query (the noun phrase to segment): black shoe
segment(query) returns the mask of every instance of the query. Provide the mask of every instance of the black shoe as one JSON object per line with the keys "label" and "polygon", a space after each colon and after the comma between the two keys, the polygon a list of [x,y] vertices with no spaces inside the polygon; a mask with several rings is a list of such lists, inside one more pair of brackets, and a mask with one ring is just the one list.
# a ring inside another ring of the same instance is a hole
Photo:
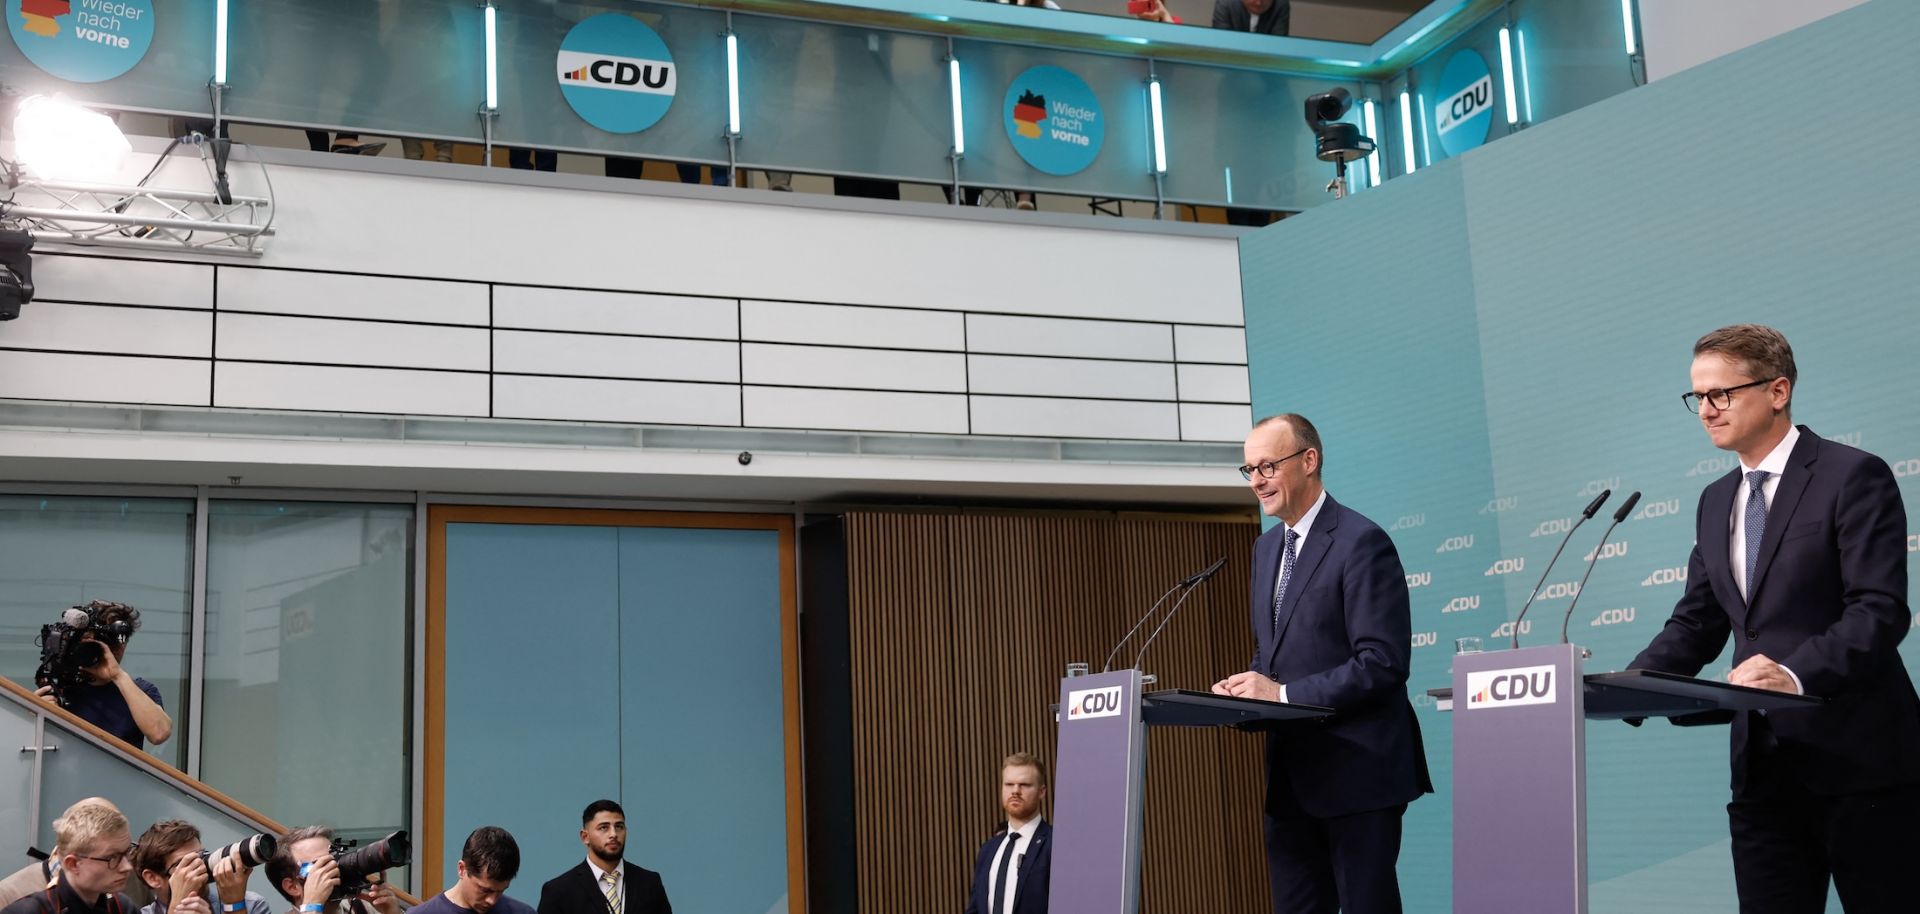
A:
{"label": "black shoe", "polygon": [[377,155],[384,149],[387,143],[382,141],[369,143],[347,144],[336,142],[331,146],[331,152],[344,154]]}

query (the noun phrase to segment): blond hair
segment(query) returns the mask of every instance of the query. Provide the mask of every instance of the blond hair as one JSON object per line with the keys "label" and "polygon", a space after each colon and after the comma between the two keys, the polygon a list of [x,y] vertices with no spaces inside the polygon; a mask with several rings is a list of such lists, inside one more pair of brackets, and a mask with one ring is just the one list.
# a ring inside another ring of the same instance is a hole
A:
{"label": "blond hair", "polygon": [[108,836],[130,834],[130,826],[125,816],[117,809],[97,803],[81,803],[69,808],[64,814],[53,822],[57,847],[62,854],[75,854]]}

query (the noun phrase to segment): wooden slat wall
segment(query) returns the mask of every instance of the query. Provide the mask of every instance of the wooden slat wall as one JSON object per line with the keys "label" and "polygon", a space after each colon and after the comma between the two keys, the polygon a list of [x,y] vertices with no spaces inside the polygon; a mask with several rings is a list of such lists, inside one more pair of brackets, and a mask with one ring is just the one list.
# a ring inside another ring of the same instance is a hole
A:
{"label": "wooden slat wall", "polygon": [[[1008,751],[1033,750],[1053,765],[1057,730],[1047,710],[1068,661],[1087,661],[1097,670],[1110,646],[1171,583],[1224,555],[1228,566],[1191,599],[1153,647],[1144,668],[1160,677],[1154,688],[1204,689],[1227,673],[1245,669],[1252,650],[1247,595],[1255,523],[1072,516],[1013,516],[858,513],[847,515],[859,901],[861,914],[920,914],[959,910],[965,903],[974,852],[1000,821],[997,764]],[[1258,914],[1269,909],[1259,815],[1262,788],[1261,737],[1236,731],[1168,728],[1150,730],[1142,910],[1154,914]]]}

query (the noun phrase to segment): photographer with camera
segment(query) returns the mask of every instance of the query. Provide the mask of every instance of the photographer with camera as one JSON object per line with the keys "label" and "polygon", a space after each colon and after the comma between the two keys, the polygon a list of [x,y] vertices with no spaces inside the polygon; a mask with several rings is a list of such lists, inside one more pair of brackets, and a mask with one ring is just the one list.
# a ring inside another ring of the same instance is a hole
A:
{"label": "photographer with camera", "polygon": [[260,835],[210,853],[204,849],[199,829],[183,820],[171,819],[155,823],[138,838],[134,870],[151,891],[154,901],[141,909],[140,914],[272,914],[266,899],[245,889],[252,866],[262,862],[275,846],[271,836]]}
{"label": "photographer with camera", "polygon": [[41,628],[42,663],[36,674],[37,693],[136,748],[144,748],[144,741],[159,745],[171,738],[172,720],[164,709],[160,691],[150,681],[129,675],[121,666],[130,637],[140,627],[139,610],[121,602],[95,601],[68,609],[59,621]]}
{"label": "photographer with camera", "polygon": [[0,914],[133,914],[133,903],[122,893],[133,866],[129,825],[125,816],[111,806],[91,803],[74,807],[54,822],[58,850],[58,878],[54,883],[22,897],[0,910]]}
{"label": "photographer with camera", "polygon": [[324,826],[306,826],[293,831],[279,839],[277,850],[267,863],[267,876],[276,889],[302,914],[402,914],[398,899],[385,883],[383,870],[407,864],[410,850],[403,831],[356,851],[336,843],[331,829]]}

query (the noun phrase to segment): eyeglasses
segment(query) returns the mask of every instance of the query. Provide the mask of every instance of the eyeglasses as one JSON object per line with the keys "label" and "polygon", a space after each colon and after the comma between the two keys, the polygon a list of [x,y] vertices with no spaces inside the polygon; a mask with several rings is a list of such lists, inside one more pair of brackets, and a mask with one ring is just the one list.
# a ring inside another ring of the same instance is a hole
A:
{"label": "eyeglasses", "polygon": [[1731,405],[1733,392],[1747,388],[1768,384],[1775,380],[1771,378],[1751,382],[1728,388],[1718,388],[1703,392],[1688,392],[1681,395],[1683,403],[1689,411],[1697,414],[1702,399],[1719,411],[1729,409]]}
{"label": "eyeglasses", "polygon": [[130,844],[127,848],[114,854],[106,856],[97,856],[77,853],[73,856],[105,863],[112,868],[118,868],[122,863],[127,861],[138,849],[138,844]]}
{"label": "eyeglasses", "polygon": [[1263,462],[1257,466],[1249,465],[1241,465],[1238,469],[1243,478],[1250,481],[1256,470],[1262,478],[1273,478],[1279,466],[1288,460],[1303,454],[1312,448],[1302,448],[1294,453],[1275,461]]}

